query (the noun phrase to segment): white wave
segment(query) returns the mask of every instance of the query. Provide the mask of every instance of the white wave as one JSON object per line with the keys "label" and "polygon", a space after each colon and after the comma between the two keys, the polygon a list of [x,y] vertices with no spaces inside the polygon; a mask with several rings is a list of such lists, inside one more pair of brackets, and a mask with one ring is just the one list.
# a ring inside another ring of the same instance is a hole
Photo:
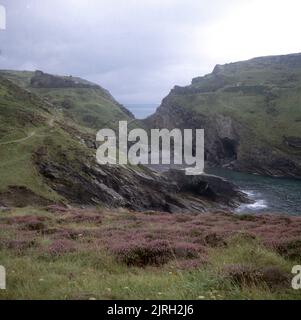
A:
{"label": "white wave", "polygon": [[256,196],[256,193],[254,191],[246,190],[241,191],[247,195],[247,196],[252,198]]}
{"label": "white wave", "polygon": [[262,210],[268,208],[268,205],[266,201],[262,199],[257,199],[259,200],[255,200],[255,202],[250,204],[244,204],[240,206],[237,210],[239,212],[254,211],[258,210]]}
{"label": "white wave", "polygon": [[254,201],[256,202],[251,204],[246,205],[247,208],[254,209],[254,210],[257,209],[263,209],[268,207],[268,206],[265,200],[256,200],[258,201]]}

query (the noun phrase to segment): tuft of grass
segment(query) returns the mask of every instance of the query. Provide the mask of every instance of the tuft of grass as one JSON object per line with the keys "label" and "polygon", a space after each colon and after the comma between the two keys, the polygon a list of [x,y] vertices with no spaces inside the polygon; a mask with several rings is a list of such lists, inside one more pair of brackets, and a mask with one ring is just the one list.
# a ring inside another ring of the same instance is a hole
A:
{"label": "tuft of grass", "polygon": [[229,240],[227,247],[211,250],[210,257],[212,263],[217,269],[219,272],[225,265],[240,264],[244,264],[258,268],[262,268],[272,266],[277,266],[286,271],[290,272],[291,268],[290,264],[282,257],[278,254],[264,247],[261,242],[257,239],[246,238],[245,236],[238,234]]}

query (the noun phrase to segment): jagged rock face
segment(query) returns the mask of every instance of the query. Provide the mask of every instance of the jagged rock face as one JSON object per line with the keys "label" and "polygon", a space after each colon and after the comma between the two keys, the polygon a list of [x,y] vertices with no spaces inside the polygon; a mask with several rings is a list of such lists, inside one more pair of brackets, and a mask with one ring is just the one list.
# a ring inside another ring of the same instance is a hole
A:
{"label": "jagged rock face", "polygon": [[193,114],[188,110],[183,107],[175,105],[169,105],[168,102],[164,102],[161,107],[157,110],[156,114],[144,121],[150,128],[166,128],[170,130],[177,128],[182,130],[187,129],[205,129],[205,160],[212,166],[225,164],[237,159],[237,150],[240,142],[240,138],[236,128],[239,127],[239,123],[237,123],[230,117],[219,115],[213,118],[209,116],[195,113]]}
{"label": "jagged rock face", "polygon": [[189,176],[185,175],[185,170],[172,169],[162,174],[172,181],[176,183],[178,190],[182,193],[188,192],[198,196],[202,196],[206,198],[210,199],[215,202],[227,205],[231,207],[235,207],[240,204],[249,202],[245,194],[240,191],[239,188],[232,183],[220,177],[212,175],[204,174],[196,176]]}
{"label": "jagged rock face", "polygon": [[247,172],[273,176],[301,178],[301,128],[300,124],[301,114],[301,54],[294,55],[258,58],[243,62],[234,63],[223,66],[216,66],[212,74],[193,79],[191,86],[181,88],[176,86],[164,100],[154,115],[144,121],[149,128],[158,128],[205,129],[205,154],[207,166],[224,166],[229,168]]}
{"label": "jagged rock face", "polygon": [[49,185],[60,194],[73,203],[77,204],[94,205],[102,204],[111,207],[126,207],[135,210],[152,210],[168,212],[205,212],[211,209],[223,209],[236,208],[242,203],[246,203],[249,201],[245,194],[241,193],[236,186],[219,177],[204,175],[196,177],[189,176],[185,176],[185,171],[177,170],[171,170],[163,174],[158,173],[143,167],[136,168],[124,166],[101,166],[95,163],[83,163],[80,171],[74,170],[71,166],[48,162],[46,159],[39,158],[37,162],[40,172],[47,180]]}

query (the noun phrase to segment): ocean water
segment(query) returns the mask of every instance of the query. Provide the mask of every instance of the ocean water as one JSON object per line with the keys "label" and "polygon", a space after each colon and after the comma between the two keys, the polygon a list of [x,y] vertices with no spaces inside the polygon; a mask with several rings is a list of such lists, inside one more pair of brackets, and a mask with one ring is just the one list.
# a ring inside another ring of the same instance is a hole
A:
{"label": "ocean water", "polygon": [[137,119],[143,119],[153,114],[156,110],[160,104],[161,103],[155,103],[151,104],[124,104],[125,107],[132,112]]}
{"label": "ocean water", "polygon": [[[237,185],[241,191],[245,192],[252,201],[254,202],[250,204],[244,204],[236,210],[240,213],[284,213],[292,215],[301,215],[301,180],[272,178],[237,172],[220,168],[212,168],[210,169],[206,169],[206,172],[212,174],[223,177]],[[133,113],[137,119],[143,119],[154,113],[159,105],[159,103],[154,103],[152,104],[125,104],[125,107]],[[159,166],[161,165],[153,167],[153,169],[160,171],[168,170],[169,166]]]}
{"label": "ocean water", "polygon": [[206,170],[207,173],[214,174],[225,178],[234,183],[255,202],[251,204],[245,204],[236,210],[241,213],[284,213],[292,215],[301,215],[301,180],[283,179],[259,176],[236,172],[224,169],[219,169],[215,168]]}

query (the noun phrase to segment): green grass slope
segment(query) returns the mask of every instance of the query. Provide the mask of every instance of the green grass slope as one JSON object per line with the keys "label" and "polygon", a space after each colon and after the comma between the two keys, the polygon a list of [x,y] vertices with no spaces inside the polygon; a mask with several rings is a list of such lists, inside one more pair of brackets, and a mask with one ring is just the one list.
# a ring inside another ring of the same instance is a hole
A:
{"label": "green grass slope", "polygon": [[[64,166],[68,165],[68,173],[79,171],[79,177],[85,175],[80,167],[95,157],[93,147],[97,130],[108,127],[113,128],[117,127],[120,120],[132,120],[133,116],[122,106],[116,102],[109,92],[99,86],[79,78],[47,75],[41,72],[19,71],[7,71],[0,71],[0,205],[3,199],[6,204],[38,203],[48,201],[61,201],[65,200],[47,184],[44,176],[40,175],[41,156],[45,163]],[[90,177],[85,177],[88,182]],[[59,183],[68,183],[65,181]]]}
{"label": "green grass slope", "polygon": [[[44,74],[40,75],[40,80],[47,76],[52,76],[50,83],[41,83],[37,85],[32,84],[31,79],[36,77],[39,81],[39,72],[19,71],[0,71],[0,75],[14,82],[19,86],[36,94],[50,102],[62,112],[66,121],[70,120],[80,125],[88,128],[94,131],[106,127],[116,127],[119,120],[131,120],[135,117],[115,100],[108,91],[92,83],[77,77],[55,76]],[[70,81],[71,85],[62,86],[61,83],[55,82],[61,80]],[[72,88],[73,83],[77,86]]]}
{"label": "green grass slope", "polygon": [[[196,90],[197,94],[186,105],[196,111],[204,112],[208,114],[218,112],[231,116],[252,129],[255,134],[259,136],[270,144],[286,152],[294,152],[286,147],[283,143],[283,137],[296,136],[301,138],[301,53],[296,55],[280,56],[261,58],[257,58],[244,62],[240,62],[216,67],[212,74],[201,78],[197,78],[192,81],[191,89]],[[295,152],[301,156],[301,150]]]}
{"label": "green grass slope", "polygon": [[[37,96],[25,90],[8,80],[0,77],[0,176],[1,178],[0,191],[6,199],[10,194],[4,194],[12,188],[22,188],[44,199],[55,201],[61,200],[60,196],[50,188],[46,184],[36,168],[35,159],[37,152],[47,146],[49,150],[49,155],[54,159],[61,156],[61,150],[64,150],[66,160],[72,161],[75,157],[79,157],[79,153],[85,154],[88,149],[83,146],[80,142],[72,137],[68,132],[63,129],[63,119],[60,114],[54,109],[52,105],[48,104]],[[11,194],[11,197],[19,197],[18,191],[14,190]]]}
{"label": "green grass slope", "polygon": [[[213,144],[207,148],[213,149],[212,145],[218,140],[227,137],[238,140],[237,160],[245,163],[254,159],[258,160],[257,167],[266,165],[273,169],[273,163],[281,159],[282,163],[291,162],[285,166],[293,165],[295,171],[292,175],[301,175],[301,54],[293,54],[291,55],[256,58],[251,60],[223,65],[217,65],[211,74],[193,79],[191,85],[184,87],[176,86],[164,100],[155,117],[150,117],[158,122],[163,118],[167,124],[169,119],[175,126],[186,111],[190,113],[189,118],[193,125],[204,125],[211,136],[206,139]],[[237,137],[230,136],[227,132],[227,125],[235,133]],[[173,114],[180,110],[178,118]],[[207,127],[215,129],[215,133],[210,131]],[[224,132],[219,137],[218,132]],[[288,176],[288,171],[282,174]],[[220,121],[221,117],[225,121]],[[282,175],[278,172],[274,174]],[[222,157],[223,154],[216,157]]]}

